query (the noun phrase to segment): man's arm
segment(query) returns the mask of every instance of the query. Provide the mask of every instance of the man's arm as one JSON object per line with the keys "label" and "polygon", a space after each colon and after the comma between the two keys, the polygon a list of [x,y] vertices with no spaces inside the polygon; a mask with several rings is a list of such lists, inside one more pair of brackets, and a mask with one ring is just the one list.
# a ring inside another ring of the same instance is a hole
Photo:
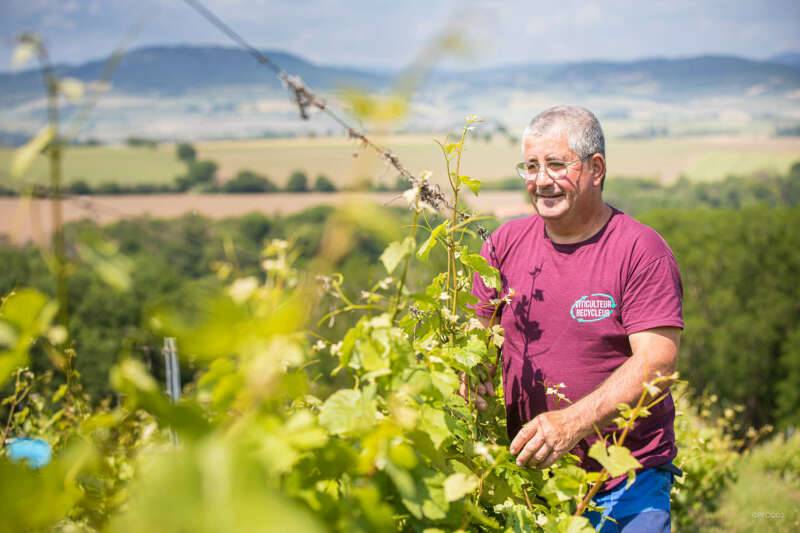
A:
{"label": "man's arm", "polygon": [[[517,463],[521,465],[528,464],[541,468],[550,466],[560,457],[571,450],[582,439],[594,431],[594,425],[602,429],[618,415],[616,406],[621,403],[632,404],[637,401],[642,392],[644,383],[656,377],[657,373],[666,376],[675,371],[680,340],[680,328],[662,327],[631,334],[629,338],[632,350],[632,356],[613,373],[594,391],[568,407],[540,414],[523,427],[512,442],[510,448],[512,454],[518,454]],[[664,389],[670,384],[662,384],[660,388]]]}

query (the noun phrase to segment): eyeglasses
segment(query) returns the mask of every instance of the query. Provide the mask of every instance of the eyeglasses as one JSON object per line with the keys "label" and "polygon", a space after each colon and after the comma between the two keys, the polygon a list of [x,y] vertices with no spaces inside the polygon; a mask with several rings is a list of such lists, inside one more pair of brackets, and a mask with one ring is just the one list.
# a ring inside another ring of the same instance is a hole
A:
{"label": "eyeglasses", "polygon": [[[588,158],[580,158],[573,161],[567,162],[555,160],[547,161],[544,167],[547,175],[554,180],[558,180],[565,179],[570,167],[576,163],[583,161]],[[540,164],[536,161],[521,162],[516,165],[516,170],[519,176],[526,181],[531,180],[536,180],[541,170]]]}

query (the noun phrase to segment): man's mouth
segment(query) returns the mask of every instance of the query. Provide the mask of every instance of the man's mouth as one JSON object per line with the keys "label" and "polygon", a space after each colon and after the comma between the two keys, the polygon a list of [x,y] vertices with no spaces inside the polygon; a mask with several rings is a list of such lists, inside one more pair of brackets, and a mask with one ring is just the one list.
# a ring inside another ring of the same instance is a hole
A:
{"label": "man's mouth", "polygon": [[564,196],[564,193],[542,193],[539,192],[535,193],[537,197],[549,199],[558,198]]}

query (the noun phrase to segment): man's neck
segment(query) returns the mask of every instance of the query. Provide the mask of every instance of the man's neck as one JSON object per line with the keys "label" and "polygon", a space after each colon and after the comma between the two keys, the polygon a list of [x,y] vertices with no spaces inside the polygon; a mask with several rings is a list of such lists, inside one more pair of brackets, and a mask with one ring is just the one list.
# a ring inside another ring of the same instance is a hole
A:
{"label": "man's neck", "polygon": [[588,239],[596,234],[608,221],[612,214],[612,210],[606,203],[601,203],[597,208],[579,219],[565,220],[544,220],[548,238],[558,244],[572,244],[581,242]]}

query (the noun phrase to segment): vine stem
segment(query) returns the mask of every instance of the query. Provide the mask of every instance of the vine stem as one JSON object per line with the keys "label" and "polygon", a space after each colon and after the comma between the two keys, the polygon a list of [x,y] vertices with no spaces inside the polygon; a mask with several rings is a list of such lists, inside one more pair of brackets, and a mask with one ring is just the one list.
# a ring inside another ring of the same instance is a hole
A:
{"label": "vine stem", "polygon": [[368,304],[349,304],[344,307],[330,312],[323,316],[317,323],[318,325],[323,323],[333,317],[346,312],[357,310],[376,310],[381,311],[385,310],[382,307]]}
{"label": "vine stem", "polygon": [[27,395],[30,390],[30,385],[23,391],[21,395],[17,396],[16,392],[19,386],[20,376],[22,371],[18,369],[15,381],[15,394],[14,399],[9,410],[9,413],[7,421],[3,431],[2,441],[0,441],[0,448],[4,448],[8,434],[10,430],[15,410],[17,406]]}
{"label": "vine stem", "polygon": [[[606,468],[603,468],[600,473],[600,477],[580,503],[576,509],[575,516],[580,516],[585,512],[586,508],[608,478],[610,474]],[[618,446],[623,446],[626,438],[636,419],[642,407],[647,394],[647,389],[644,389],[638,400],[637,404],[633,411],[633,416],[627,421],[620,437],[617,443]]]}
{"label": "vine stem", "polygon": [[[413,249],[406,257],[404,263],[400,279],[396,291],[392,308],[393,310],[391,320],[393,323],[399,311],[399,305],[402,291],[405,286],[411,258],[415,252]],[[414,206],[413,225],[412,224],[411,236],[413,242],[416,243],[416,237],[419,215],[419,196],[417,195]]]}
{"label": "vine stem", "polygon": [[[450,179],[454,194],[452,214],[450,238],[448,244],[453,263],[453,285],[452,306],[451,313],[454,317],[457,311],[458,295],[458,284],[457,265],[455,255],[455,233],[458,222],[458,199],[460,188],[460,170],[464,144],[469,126],[469,124],[463,128],[461,138],[458,145],[456,164],[456,174],[455,179]],[[449,172],[449,161],[448,164],[448,177],[450,177]]]}

